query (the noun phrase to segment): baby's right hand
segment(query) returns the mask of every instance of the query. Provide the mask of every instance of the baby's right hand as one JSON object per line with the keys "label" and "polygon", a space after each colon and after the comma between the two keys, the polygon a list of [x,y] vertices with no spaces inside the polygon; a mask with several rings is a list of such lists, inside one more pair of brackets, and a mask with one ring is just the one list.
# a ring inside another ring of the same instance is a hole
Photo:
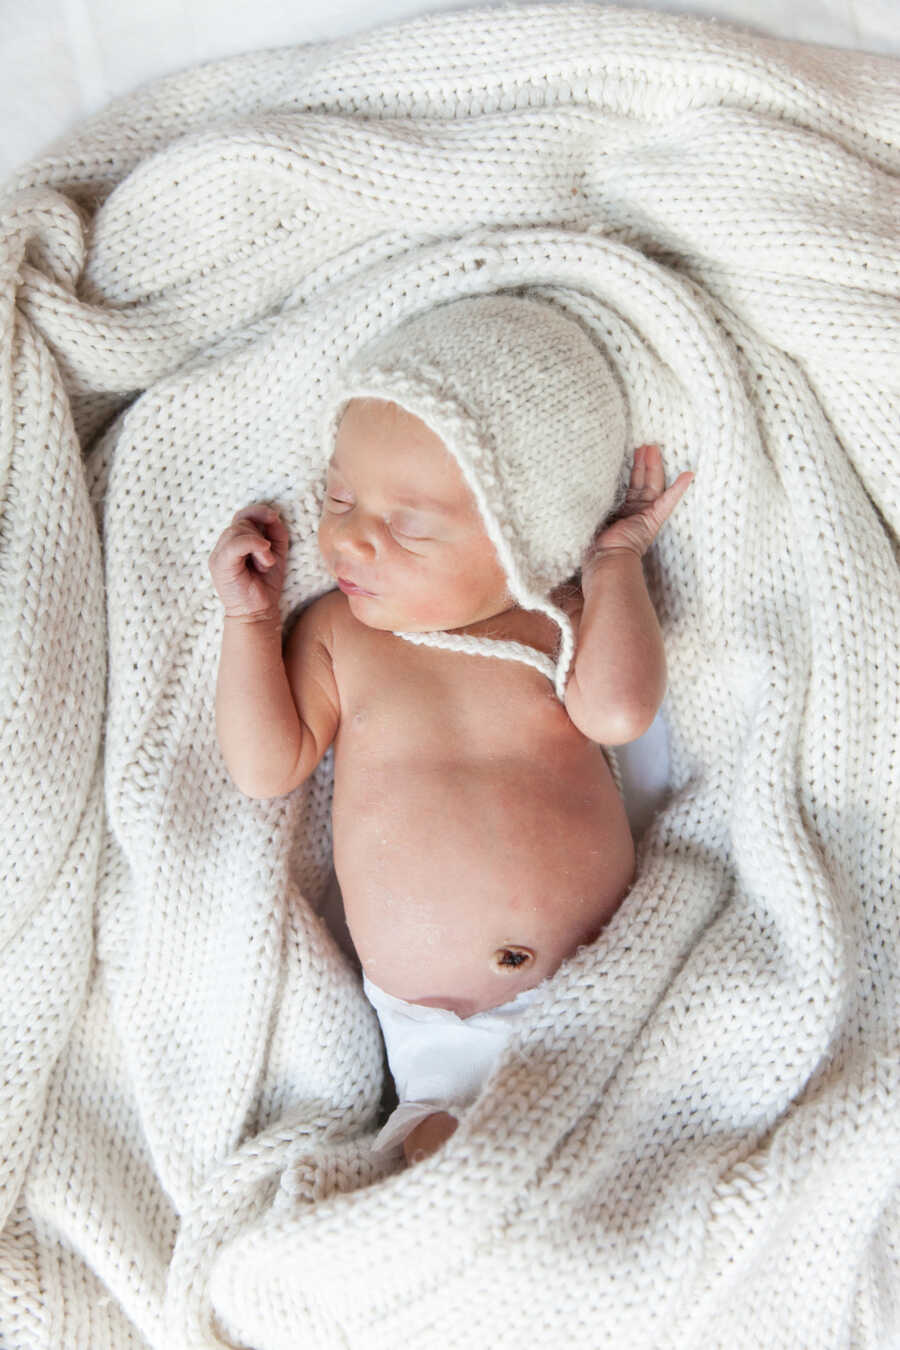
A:
{"label": "baby's right hand", "polygon": [[254,621],[272,618],[280,619],[278,602],[284,580],[289,538],[287,529],[276,511],[263,503],[255,503],[235,514],[231,523],[223,532],[210,555],[208,564],[214,586],[224,606],[226,616]]}

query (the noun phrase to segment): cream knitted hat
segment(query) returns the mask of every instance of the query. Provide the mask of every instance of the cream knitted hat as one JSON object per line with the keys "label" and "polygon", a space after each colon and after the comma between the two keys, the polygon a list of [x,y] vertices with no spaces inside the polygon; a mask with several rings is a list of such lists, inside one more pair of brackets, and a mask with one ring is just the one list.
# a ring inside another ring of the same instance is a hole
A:
{"label": "cream knitted hat", "polygon": [[330,456],[344,406],[353,397],[389,398],[428,424],[454,455],[474,496],[516,602],[524,609],[545,611],[560,627],[561,637],[557,661],[521,644],[447,632],[396,633],[411,642],[525,661],[545,672],[562,700],[574,649],[574,636],[568,617],[548,599],[552,589],[576,571],[594,531],[613,508],[625,460],[627,425],[626,403],[607,355],[578,322],[550,302],[502,292],[450,301],[408,320],[359,350],[340,375],[324,414],[324,442]]}

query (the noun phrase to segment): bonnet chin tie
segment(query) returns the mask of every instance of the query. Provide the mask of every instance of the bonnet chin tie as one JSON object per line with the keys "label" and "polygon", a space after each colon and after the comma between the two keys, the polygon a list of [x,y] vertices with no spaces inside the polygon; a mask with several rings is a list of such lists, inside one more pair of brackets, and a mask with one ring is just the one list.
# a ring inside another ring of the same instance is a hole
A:
{"label": "bonnet chin tie", "polygon": [[[424,633],[395,631],[394,635],[415,644],[436,647],[448,650],[523,662],[532,666],[543,674],[556,688],[557,664],[550,656],[517,642],[476,637],[472,635],[443,632]],[[556,693],[561,697],[559,689]]]}

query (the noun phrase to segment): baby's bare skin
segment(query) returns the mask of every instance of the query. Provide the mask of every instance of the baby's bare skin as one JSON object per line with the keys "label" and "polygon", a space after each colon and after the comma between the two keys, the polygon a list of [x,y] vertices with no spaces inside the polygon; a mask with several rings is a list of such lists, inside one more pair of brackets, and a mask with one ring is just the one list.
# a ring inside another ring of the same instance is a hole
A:
{"label": "baby's bare skin", "polygon": [[[348,926],[363,968],[375,985],[409,1002],[445,1007],[464,1018],[504,1003],[546,979],[581,945],[593,941],[618,907],[634,875],[634,849],[625,810],[601,746],[635,739],[649,724],[666,687],[662,635],[643,578],[641,558],[693,477],[684,473],[667,491],[657,448],[639,448],[621,517],[596,537],[582,564],[581,587],[568,583],[551,597],[573,622],[576,656],[562,704],[547,678],[528,664],[410,643],[396,633],[451,631],[522,643],[555,657],[559,630],[546,615],[517,608],[472,495],[454,458],[433,431],[409,412],[379,400],[352,400],[339,426],[318,538],[321,555],[340,586],[306,608],[282,648],[279,606],[289,539],[278,513],[261,503],[238,513],[215,547],[208,564],[226,613],[217,687],[216,717],[220,746],[234,781],[251,797],[289,793],[311,773],[334,744],[333,848]],[[433,1150],[456,1127],[453,1116],[439,1112],[412,1130],[404,1145],[408,1159]]]}
{"label": "baby's bare skin", "polygon": [[[603,752],[574,726],[547,679],[528,665],[413,645],[355,620],[343,595],[331,593],[322,600],[333,636],[332,656],[342,715],[335,742],[334,859],[350,932],[364,969],[375,984],[407,1001],[449,1008],[463,1018],[503,1003],[548,977],[579,945],[593,940],[620,902],[634,874],[634,849],[626,814]],[[513,610],[482,628],[551,652],[556,628],[544,616]],[[502,964],[508,947],[534,953],[520,965]]]}

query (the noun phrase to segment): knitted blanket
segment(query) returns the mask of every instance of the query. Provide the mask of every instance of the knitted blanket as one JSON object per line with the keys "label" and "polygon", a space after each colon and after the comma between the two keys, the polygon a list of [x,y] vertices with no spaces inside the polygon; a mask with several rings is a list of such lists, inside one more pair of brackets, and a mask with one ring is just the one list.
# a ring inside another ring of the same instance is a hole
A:
{"label": "knitted blanket", "polygon": [[[215,1347],[494,1348],[885,1347],[900,1345],[900,914],[898,910],[898,524],[900,520],[897,199],[900,80],[890,59],[770,41],[704,21],[565,3],[446,12],[331,43],[247,54],[153,83],[112,106],[19,173],[2,198],[0,774],[4,899],[0,931],[0,1343],[15,1350]],[[697,478],[646,563],[668,650],[672,793],[639,842],[638,881],[606,930],[547,981],[485,1089],[439,1154],[411,1170],[372,1157],[385,1071],[379,1028],[335,923],[329,925],[331,757],[288,799],[252,802],[231,785],[216,743],[213,700],[222,620],[206,557],[237,507],[262,497],[278,505],[292,531],[284,617],[331,584],[314,547],[325,453],[315,430],[334,375],[362,342],[435,302],[505,288],[548,296],[595,326],[628,379],[632,442],[658,441],[670,476],[691,467]]]}

